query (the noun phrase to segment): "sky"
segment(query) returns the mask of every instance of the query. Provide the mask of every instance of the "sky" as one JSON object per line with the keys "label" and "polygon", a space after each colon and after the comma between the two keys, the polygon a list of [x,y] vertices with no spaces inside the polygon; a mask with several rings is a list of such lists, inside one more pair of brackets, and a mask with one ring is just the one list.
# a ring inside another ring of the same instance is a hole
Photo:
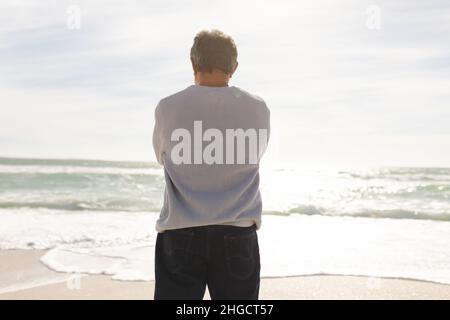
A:
{"label": "sky", "polygon": [[1,0],[0,5],[0,156],[52,158],[80,158],[155,161],[151,141],[154,120],[154,108],[161,98],[185,88],[194,82],[188,54],[195,34],[202,29],[218,28],[233,36],[237,44],[239,67],[230,83],[262,97],[271,110],[272,132],[265,161],[273,164],[292,163],[298,165],[335,165],[450,166],[450,4],[448,0],[346,1],[240,1],[104,0]]}

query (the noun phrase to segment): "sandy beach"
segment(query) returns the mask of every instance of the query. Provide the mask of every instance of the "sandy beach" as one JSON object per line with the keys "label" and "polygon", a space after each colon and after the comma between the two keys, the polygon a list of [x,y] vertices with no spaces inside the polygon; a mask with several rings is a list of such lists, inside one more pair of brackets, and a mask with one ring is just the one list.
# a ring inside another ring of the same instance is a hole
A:
{"label": "sandy beach", "polygon": [[[153,299],[154,281],[138,282],[115,281],[106,275],[77,276],[52,272],[38,261],[45,251],[33,250],[0,250],[0,300],[15,299]],[[359,276],[315,275],[275,278],[263,278],[261,284],[260,299],[450,299],[450,285],[441,284],[414,280],[375,278]],[[15,283],[23,283],[25,278],[29,284],[29,288],[21,287]],[[205,299],[210,298],[206,294]]]}

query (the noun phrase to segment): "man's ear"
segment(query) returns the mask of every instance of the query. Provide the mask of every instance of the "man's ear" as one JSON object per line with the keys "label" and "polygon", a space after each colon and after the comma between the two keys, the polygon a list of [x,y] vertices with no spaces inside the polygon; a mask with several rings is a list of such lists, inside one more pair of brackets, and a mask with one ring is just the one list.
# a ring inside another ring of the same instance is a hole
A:
{"label": "man's ear", "polygon": [[236,70],[238,66],[238,62],[236,60],[236,63],[231,73],[230,74],[230,79]]}
{"label": "man's ear", "polygon": [[191,61],[192,68],[194,72],[194,74],[195,76],[197,72],[195,66],[195,65],[192,59],[193,58],[190,59]]}

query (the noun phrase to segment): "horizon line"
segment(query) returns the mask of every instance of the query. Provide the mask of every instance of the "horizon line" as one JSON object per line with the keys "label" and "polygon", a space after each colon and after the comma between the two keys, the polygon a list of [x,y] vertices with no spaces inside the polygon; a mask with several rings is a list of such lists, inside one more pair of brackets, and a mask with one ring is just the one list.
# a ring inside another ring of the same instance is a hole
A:
{"label": "horizon line", "polygon": [[[76,161],[91,161],[114,162],[119,162],[136,163],[140,162],[149,163],[155,163],[159,165],[157,161],[148,159],[145,160],[141,159],[128,160],[120,159],[90,158],[63,157],[44,157],[22,156],[0,155],[0,160],[5,159],[43,160]],[[450,166],[428,165],[405,165],[367,164],[361,164],[352,166],[359,167],[363,166],[366,167],[391,168],[422,168],[445,169],[450,169]],[[343,164],[335,163],[323,164],[325,163],[317,163],[318,167],[325,166],[348,167],[352,165]],[[292,162],[283,163],[281,162],[276,162],[268,163],[263,161],[263,163],[270,165],[271,164],[290,165],[295,164]],[[311,163],[301,163],[300,161],[299,166],[310,167],[312,166]]]}

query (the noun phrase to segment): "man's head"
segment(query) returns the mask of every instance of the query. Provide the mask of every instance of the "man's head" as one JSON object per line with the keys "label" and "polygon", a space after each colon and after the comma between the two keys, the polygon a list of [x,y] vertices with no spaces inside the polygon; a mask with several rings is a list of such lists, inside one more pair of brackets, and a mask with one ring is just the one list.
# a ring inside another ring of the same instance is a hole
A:
{"label": "man's head", "polygon": [[227,83],[236,69],[238,64],[237,59],[237,49],[234,40],[229,36],[218,30],[203,30],[196,35],[190,54],[192,65],[197,83],[202,82],[208,82],[219,83],[224,81]]}

